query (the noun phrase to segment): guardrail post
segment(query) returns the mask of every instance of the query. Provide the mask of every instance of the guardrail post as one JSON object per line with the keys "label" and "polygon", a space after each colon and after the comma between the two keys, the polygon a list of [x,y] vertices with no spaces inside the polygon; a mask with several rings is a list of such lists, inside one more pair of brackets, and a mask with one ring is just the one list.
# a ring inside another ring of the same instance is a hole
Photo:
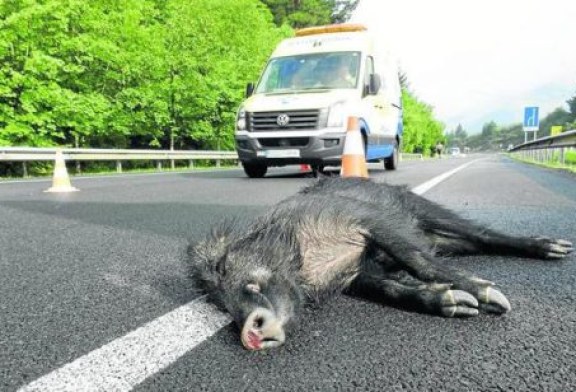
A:
{"label": "guardrail post", "polygon": [[157,161],[157,169],[158,171],[162,171],[162,161]]}
{"label": "guardrail post", "polygon": [[27,165],[25,161],[23,161],[22,164],[23,173],[23,177],[28,177]]}
{"label": "guardrail post", "polygon": [[566,148],[562,147],[560,149],[560,155],[559,160],[561,165],[565,165],[565,149]]}
{"label": "guardrail post", "polygon": [[189,161],[189,168],[192,169],[194,168],[194,162],[191,158]]}
{"label": "guardrail post", "polygon": [[220,159],[216,159],[216,167],[219,168],[221,167],[221,163]]}
{"label": "guardrail post", "polygon": [[117,173],[122,173],[122,162],[118,160],[117,162],[116,160],[116,169]]}
{"label": "guardrail post", "polygon": [[170,164],[171,170],[175,170],[175,160],[171,159],[170,162]]}

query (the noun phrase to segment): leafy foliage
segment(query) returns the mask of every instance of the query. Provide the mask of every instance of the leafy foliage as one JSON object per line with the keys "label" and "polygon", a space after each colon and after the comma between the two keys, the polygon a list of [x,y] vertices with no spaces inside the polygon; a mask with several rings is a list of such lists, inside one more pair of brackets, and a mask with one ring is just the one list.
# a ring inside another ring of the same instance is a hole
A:
{"label": "leafy foliage", "polygon": [[551,132],[551,127],[556,125],[559,126],[563,126],[566,131],[568,127],[568,124],[572,118],[569,112],[568,112],[563,108],[557,108],[546,116],[540,121],[538,136],[549,136]]}
{"label": "leafy foliage", "polygon": [[349,19],[351,12],[355,9],[360,0],[261,0],[271,11],[274,17],[274,21],[278,27],[287,24],[294,28],[298,28],[344,22]]}
{"label": "leafy foliage", "polygon": [[575,95],[565,102],[569,105],[569,119],[565,127],[565,131],[566,130],[572,129],[570,130],[576,129],[576,95]]}
{"label": "leafy foliage", "polygon": [[473,150],[484,151],[488,150],[495,151],[506,149],[510,144],[515,145],[524,142],[524,132],[521,124],[514,124],[507,126],[499,127],[493,120],[484,125],[481,133],[468,136],[468,138],[460,141],[459,146],[462,147],[467,147]]}
{"label": "leafy foliage", "polygon": [[65,144],[114,147],[170,146],[211,148],[216,146],[231,147],[233,118],[247,82],[255,79],[266,58],[279,40],[291,33],[290,29],[274,27],[270,11],[257,0],[167,0],[126,0],[120,3],[110,0],[14,0],[0,3],[0,143],[16,145],[42,145]]}
{"label": "leafy foliage", "polygon": [[434,118],[432,107],[419,100],[416,96],[404,87],[402,90],[402,101],[404,113],[404,126],[403,151],[408,152],[417,152],[429,155],[437,142],[445,142],[443,133],[444,125]]}

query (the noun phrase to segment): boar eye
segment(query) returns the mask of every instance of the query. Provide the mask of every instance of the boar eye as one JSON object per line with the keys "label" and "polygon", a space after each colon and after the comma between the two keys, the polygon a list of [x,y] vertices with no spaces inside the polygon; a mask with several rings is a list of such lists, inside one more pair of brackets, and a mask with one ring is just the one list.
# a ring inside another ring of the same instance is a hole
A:
{"label": "boar eye", "polygon": [[256,283],[251,283],[246,285],[246,289],[251,292],[256,293],[260,293],[261,289],[259,285]]}

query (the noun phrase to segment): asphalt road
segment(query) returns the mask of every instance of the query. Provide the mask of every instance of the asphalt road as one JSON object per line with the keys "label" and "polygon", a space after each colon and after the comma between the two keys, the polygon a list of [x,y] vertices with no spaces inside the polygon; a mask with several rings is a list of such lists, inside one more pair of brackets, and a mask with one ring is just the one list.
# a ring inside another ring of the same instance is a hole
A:
{"label": "asphalt road", "polygon": [[[199,239],[212,224],[229,215],[254,216],[314,180],[295,168],[274,170],[263,180],[246,179],[240,170],[211,172],[72,179],[81,192],[61,195],[43,193],[50,182],[0,183],[0,391],[14,391],[198,298],[198,294],[185,274],[180,260],[188,239]],[[307,309],[299,326],[281,348],[266,352],[248,352],[241,347],[235,327],[228,325],[134,387],[134,391],[328,391],[337,390],[416,391],[569,391],[576,386],[576,256],[572,255],[565,261],[556,262],[497,257],[465,257],[448,262],[496,282],[512,304],[512,311],[501,318],[484,314],[472,319],[447,319],[409,312],[343,296],[335,298],[320,308]],[[516,163],[500,156],[487,156],[455,174],[424,195],[500,231],[521,235],[546,235],[576,241],[576,176]],[[403,162],[398,171],[370,170],[373,180],[413,187],[477,157]]]}

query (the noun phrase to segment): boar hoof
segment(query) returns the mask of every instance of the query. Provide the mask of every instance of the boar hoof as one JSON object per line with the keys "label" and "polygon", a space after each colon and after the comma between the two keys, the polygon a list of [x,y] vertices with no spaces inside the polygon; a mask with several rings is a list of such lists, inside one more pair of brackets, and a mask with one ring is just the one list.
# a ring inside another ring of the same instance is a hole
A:
{"label": "boar hoof", "polygon": [[482,309],[487,312],[491,313],[502,314],[507,312],[511,310],[511,306],[509,302],[505,296],[498,290],[490,286],[487,286],[480,289],[478,297]]}
{"label": "boar hoof", "polygon": [[448,290],[442,294],[441,301],[441,314],[446,317],[469,317],[478,315],[478,301],[470,294],[464,291],[458,290]]}
{"label": "boar hoof", "polygon": [[537,237],[538,245],[541,249],[544,258],[551,259],[561,259],[565,257],[574,250],[573,245],[570,241],[565,240],[561,239],[551,239],[547,237]]}

